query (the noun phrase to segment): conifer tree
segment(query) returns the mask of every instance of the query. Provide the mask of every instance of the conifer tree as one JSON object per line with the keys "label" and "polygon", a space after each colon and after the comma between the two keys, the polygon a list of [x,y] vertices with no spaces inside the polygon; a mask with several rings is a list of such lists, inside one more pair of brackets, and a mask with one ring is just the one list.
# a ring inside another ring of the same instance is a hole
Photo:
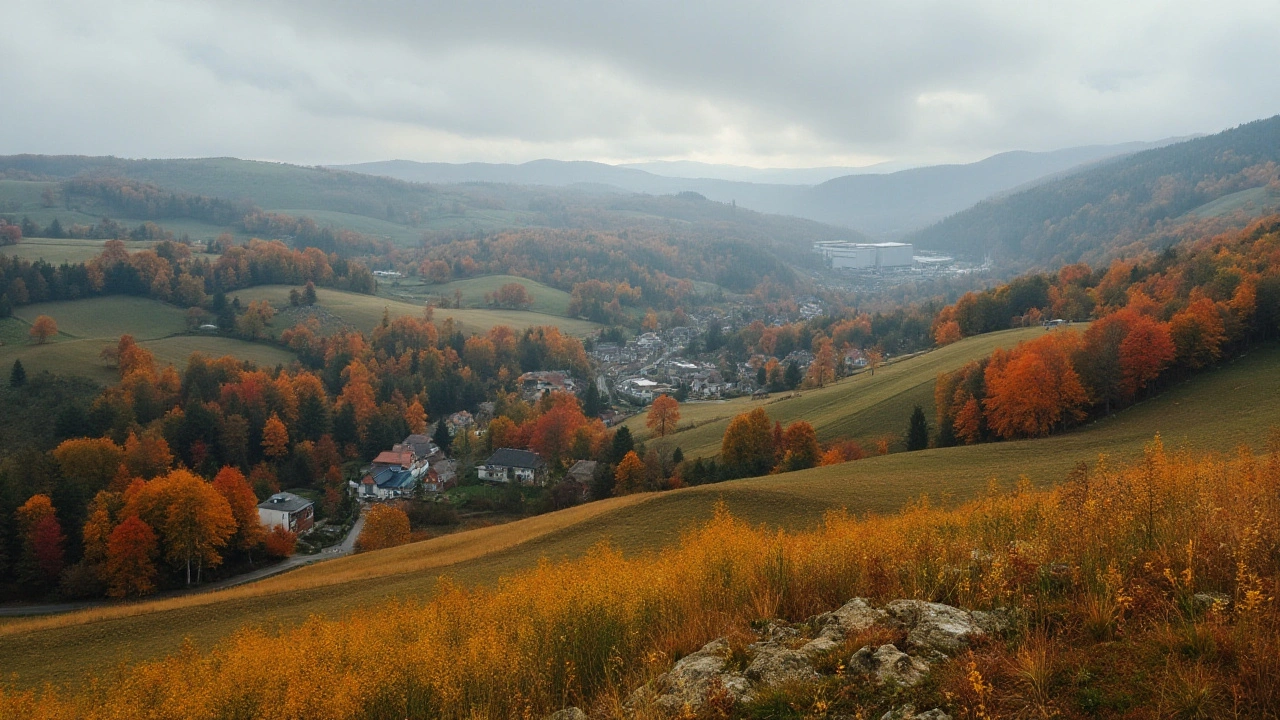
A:
{"label": "conifer tree", "polygon": [[910,417],[906,438],[907,450],[912,451],[927,449],[929,442],[929,430],[927,420],[921,407],[916,405]]}
{"label": "conifer tree", "polygon": [[14,388],[21,387],[26,383],[27,375],[24,367],[20,359],[14,361],[10,376],[10,386]]}

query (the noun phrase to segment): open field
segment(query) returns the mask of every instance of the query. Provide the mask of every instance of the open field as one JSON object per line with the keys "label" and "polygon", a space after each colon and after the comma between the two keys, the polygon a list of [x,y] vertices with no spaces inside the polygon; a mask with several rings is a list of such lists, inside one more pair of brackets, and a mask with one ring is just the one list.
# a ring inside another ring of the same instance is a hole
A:
{"label": "open field", "polygon": [[413,246],[420,242],[422,237],[422,230],[412,228],[375,218],[342,212],[313,209],[281,209],[275,211],[297,217],[309,217],[321,225],[348,229],[372,237],[390,241],[403,246]]}
{"label": "open field", "polygon": [[[436,309],[434,317],[438,323],[450,316],[460,323],[464,332],[484,332],[495,325],[507,325],[518,330],[533,326],[552,325],[571,335],[584,336],[596,331],[600,326],[589,321],[565,318],[531,311],[492,309]],[[381,322],[385,309],[392,319],[405,315],[421,317],[425,305],[324,288],[317,288],[318,305],[346,322],[365,331],[370,331]],[[231,293],[230,297],[239,297],[242,303],[265,299],[277,308],[287,307],[290,287],[281,284],[249,288]],[[279,332],[287,328],[275,327],[274,331]]]}
{"label": "open field", "polygon": [[566,317],[571,299],[570,294],[529,279],[508,275],[493,275],[453,281],[442,284],[423,283],[419,278],[405,279],[394,285],[386,282],[380,283],[379,294],[418,303],[442,297],[453,299],[455,292],[460,292],[463,306],[467,308],[481,308],[485,306],[484,297],[486,293],[495,293],[506,283],[519,283],[527,289],[533,300],[531,311]]}
{"label": "open field", "polygon": [[[65,263],[75,264],[89,261],[101,253],[105,240],[77,239],[24,238],[19,244],[0,247],[0,254],[21,258],[33,261],[42,259],[53,265]],[[150,241],[125,241],[126,247],[131,251],[141,250],[155,245]]]}
{"label": "open field", "polygon": [[[988,355],[997,347],[1011,347],[1021,341],[1037,337],[1045,332],[1041,327],[995,332],[974,337],[881,367],[873,374],[862,372],[821,388],[774,394],[770,400],[735,399],[721,402],[684,403],[681,407],[681,429],[663,441],[680,447],[687,458],[710,457],[718,454],[724,431],[732,417],[762,406],[771,418],[786,424],[802,419],[812,423],[821,441],[852,438],[867,444],[882,436],[890,436],[895,443],[901,441],[914,405],[920,405],[933,426],[935,411],[933,393],[937,375]],[[643,411],[625,423],[638,438],[647,435]]]}
{"label": "open field", "polygon": [[1280,204],[1280,192],[1264,186],[1243,190],[1223,196],[1189,211],[1184,215],[1205,218],[1209,218],[1226,216],[1239,211],[1246,211],[1251,217],[1272,211]]}
{"label": "open field", "polygon": [[[117,369],[101,362],[99,355],[103,348],[116,342],[121,334],[130,334],[154,354],[160,365],[171,363],[181,368],[192,352],[199,352],[212,356],[230,355],[267,367],[290,363],[294,358],[292,353],[274,346],[225,337],[185,335],[183,310],[154,300],[125,296],[110,297],[30,305],[17,309],[14,318],[0,320],[0,366],[9,367],[15,359],[21,359],[29,373],[47,370],[56,374],[80,376],[106,383],[118,380]],[[59,334],[44,345],[31,344],[27,335],[30,324],[41,314],[51,315],[58,324]]]}
{"label": "open field", "polygon": [[77,681],[85,672],[101,672],[120,660],[140,660],[178,651],[185,637],[204,648],[245,624],[268,628],[297,624],[311,614],[342,615],[388,598],[419,598],[432,594],[444,575],[464,584],[495,582],[498,577],[533,566],[542,558],[576,557],[605,539],[628,552],[641,552],[671,543],[682,530],[709,518],[717,501],[748,521],[792,529],[814,526],[829,509],[886,513],[927,492],[933,502],[958,503],[984,491],[992,479],[1009,489],[1021,475],[1038,485],[1057,483],[1079,462],[1095,462],[1102,453],[1118,460],[1133,458],[1159,432],[1167,445],[1228,452],[1242,443],[1260,447],[1269,426],[1280,423],[1280,347],[1269,346],[1173,388],[1158,397],[1077,430],[1052,438],[894,454],[825,468],[604,501],[503,526],[454,534],[439,539],[317,565],[231,592],[151,604],[141,604],[59,617],[19,621],[0,626],[0,677],[16,673],[18,685]]}

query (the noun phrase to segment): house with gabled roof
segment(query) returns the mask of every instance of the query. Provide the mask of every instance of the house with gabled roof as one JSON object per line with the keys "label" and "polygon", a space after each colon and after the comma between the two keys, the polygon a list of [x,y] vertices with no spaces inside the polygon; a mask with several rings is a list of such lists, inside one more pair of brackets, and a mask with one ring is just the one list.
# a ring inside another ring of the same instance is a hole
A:
{"label": "house with gabled roof", "polygon": [[483,465],[477,466],[477,473],[481,480],[506,483],[515,482],[527,485],[539,485],[545,483],[546,465],[542,458],[535,452],[510,448],[500,448],[491,455]]}
{"label": "house with gabled roof", "polygon": [[289,492],[280,492],[273,495],[257,506],[260,524],[269,528],[280,527],[295,533],[304,531],[314,526],[314,502]]}

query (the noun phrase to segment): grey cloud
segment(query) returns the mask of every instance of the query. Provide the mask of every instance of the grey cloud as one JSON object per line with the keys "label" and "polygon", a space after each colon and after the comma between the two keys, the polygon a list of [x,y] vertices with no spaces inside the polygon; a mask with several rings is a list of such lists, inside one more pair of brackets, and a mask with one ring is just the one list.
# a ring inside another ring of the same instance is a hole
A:
{"label": "grey cloud", "polygon": [[427,160],[605,159],[687,158],[760,165],[840,164],[894,158],[921,161],[970,159],[1007,149],[1041,149],[1211,131],[1280,111],[1280,50],[1272,39],[1280,28],[1280,1],[1221,3],[1083,0],[1067,4],[906,0],[818,3],[555,0],[546,2],[232,1],[175,4],[135,0],[105,4],[15,0],[6,12],[11,26],[24,28],[0,46],[0,91],[8,98],[30,98],[22,112],[0,118],[0,152],[88,152],[145,155],[235,155],[308,162],[339,162],[398,157]]}

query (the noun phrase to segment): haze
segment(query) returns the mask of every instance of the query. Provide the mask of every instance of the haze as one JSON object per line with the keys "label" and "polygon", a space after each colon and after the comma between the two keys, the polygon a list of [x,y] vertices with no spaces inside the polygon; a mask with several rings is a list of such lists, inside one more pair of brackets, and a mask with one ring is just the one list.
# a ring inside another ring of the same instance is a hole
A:
{"label": "haze", "polygon": [[545,3],[335,2],[27,2],[5,2],[6,40],[0,47],[0,92],[7,101],[0,123],[0,153],[112,154],[129,157],[232,156],[313,164],[381,160],[520,162],[543,157],[611,162],[689,160],[766,168],[969,161],[1010,149],[1038,150],[1213,132],[1280,111],[1279,1],[1201,4],[1193,2],[955,3],[926,2],[800,3],[676,2],[609,3],[556,0]]}

